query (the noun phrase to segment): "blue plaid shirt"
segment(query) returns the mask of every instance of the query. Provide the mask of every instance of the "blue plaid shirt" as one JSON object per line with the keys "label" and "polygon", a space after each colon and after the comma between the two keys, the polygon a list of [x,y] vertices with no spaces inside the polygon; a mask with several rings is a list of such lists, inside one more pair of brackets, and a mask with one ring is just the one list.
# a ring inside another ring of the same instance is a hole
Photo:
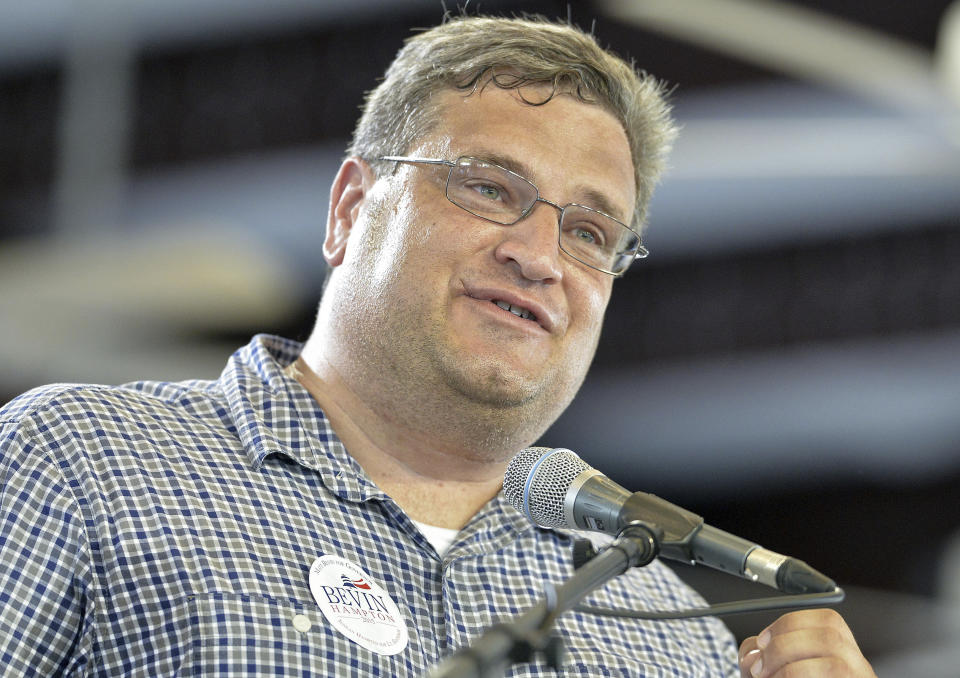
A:
{"label": "blue plaid shirt", "polygon": [[[441,559],[403,511],[350,458],[310,394],[281,370],[299,354],[300,344],[262,335],[232,356],[219,381],[144,382],[118,387],[59,385],[36,389],[10,402],[0,413],[0,667],[17,675],[117,676],[417,676],[497,621],[519,614],[542,597],[546,582],[562,583],[572,572],[570,535],[532,526],[499,495],[474,516]],[[558,621],[567,654],[559,676],[739,676],[733,639],[717,619],[644,623],[568,612]],[[395,655],[380,655],[347,638],[328,623],[309,589],[309,567],[319,555],[337,555],[359,566],[398,604],[409,634],[408,646]],[[684,608],[702,601],[657,562],[630,572],[589,597],[588,604],[632,608]],[[514,666],[509,676],[558,675],[538,662]]]}

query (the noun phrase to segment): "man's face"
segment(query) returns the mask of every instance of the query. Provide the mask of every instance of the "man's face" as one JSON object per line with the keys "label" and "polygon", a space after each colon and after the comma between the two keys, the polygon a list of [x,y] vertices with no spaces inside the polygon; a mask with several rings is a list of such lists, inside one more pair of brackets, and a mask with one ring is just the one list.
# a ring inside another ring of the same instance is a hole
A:
{"label": "man's face", "polygon": [[[543,431],[572,399],[593,357],[614,278],[561,254],[557,243],[559,211],[540,202],[525,219],[509,227],[478,218],[447,201],[443,190],[448,167],[401,164],[395,174],[377,180],[351,233],[341,287],[351,298],[351,323],[371,361],[381,357],[382,375],[415,391],[422,386],[432,394],[455,395],[463,403],[517,413]],[[522,103],[516,91],[489,87],[468,97],[450,90],[439,97],[443,112],[433,132],[405,155],[452,160],[465,154],[501,164],[535,182],[543,198],[559,204],[576,203],[596,207],[629,224],[634,202],[633,167],[626,135],[612,114],[562,94],[541,107]],[[526,91],[527,98],[536,100],[543,91]],[[518,317],[513,311],[530,311],[534,318]]]}

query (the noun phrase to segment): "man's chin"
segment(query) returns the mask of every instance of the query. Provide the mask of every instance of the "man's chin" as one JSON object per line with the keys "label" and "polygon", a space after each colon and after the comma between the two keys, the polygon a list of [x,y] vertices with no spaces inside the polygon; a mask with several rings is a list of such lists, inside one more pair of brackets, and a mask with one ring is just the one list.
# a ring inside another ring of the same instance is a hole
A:
{"label": "man's chin", "polygon": [[451,370],[444,370],[447,384],[468,400],[494,408],[506,410],[530,406],[543,391],[544,379],[539,375],[534,376],[506,366],[485,361],[483,365],[472,365],[461,363]]}
{"label": "man's chin", "polygon": [[504,461],[524,447],[537,440],[572,399],[571,387],[559,375],[550,372],[533,376],[528,373],[507,369],[503,366],[480,365],[468,359],[455,365],[445,365],[442,372],[446,387],[460,396],[456,416],[460,418],[460,425],[471,431],[471,443],[478,453]]}

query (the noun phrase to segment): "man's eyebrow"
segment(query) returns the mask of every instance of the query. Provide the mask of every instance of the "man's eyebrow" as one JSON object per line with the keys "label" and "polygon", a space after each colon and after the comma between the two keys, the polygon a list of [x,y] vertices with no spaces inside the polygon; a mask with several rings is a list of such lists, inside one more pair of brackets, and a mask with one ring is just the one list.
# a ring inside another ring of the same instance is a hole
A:
{"label": "man's eyebrow", "polygon": [[494,152],[482,150],[478,150],[477,152],[470,154],[470,157],[474,157],[480,160],[493,163],[505,168],[521,176],[531,182],[530,176],[531,172],[530,168],[521,161],[511,157],[502,155]]}
{"label": "man's eyebrow", "polygon": [[618,207],[613,204],[606,195],[595,190],[587,188],[581,191],[585,206],[595,209],[625,223],[629,224],[630,220],[630,215],[621,215]]}

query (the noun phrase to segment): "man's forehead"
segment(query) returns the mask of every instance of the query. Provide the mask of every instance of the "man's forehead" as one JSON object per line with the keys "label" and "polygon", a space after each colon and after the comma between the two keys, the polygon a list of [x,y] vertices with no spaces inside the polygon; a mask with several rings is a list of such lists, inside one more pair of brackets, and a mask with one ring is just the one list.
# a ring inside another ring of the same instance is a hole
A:
{"label": "man's forehead", "polygon": [[[539,105],[528,103],[530,99],[515,90],[498,88],[492,85],[485,90],[474,90],[467,93],[451,89],[442,91],[436,98],[437,119],[431,133],[420,143],[415,145],[417,153],[452,160],[461,156],[469,156],[495,163],[528,179],[538,186],[546,199],[564,202],[580,202],[629,222],[633,214],[635,193],[634,169],[626,134],[618,120],[604,108],[566,94],[559,95],[561,113],[553,100]],[[566,189],[577,196],[550,195],[547,188],[548,174],[560,175],[568,179]],[[594,140],[600,125],[606,132],[605,143]],[[555,132],[558,119],[564,124],[565,137],[562,130]],[[578,110],[583,112],[583,125],[579,121]],[[549,95],[549,87],[536,86]]]}

